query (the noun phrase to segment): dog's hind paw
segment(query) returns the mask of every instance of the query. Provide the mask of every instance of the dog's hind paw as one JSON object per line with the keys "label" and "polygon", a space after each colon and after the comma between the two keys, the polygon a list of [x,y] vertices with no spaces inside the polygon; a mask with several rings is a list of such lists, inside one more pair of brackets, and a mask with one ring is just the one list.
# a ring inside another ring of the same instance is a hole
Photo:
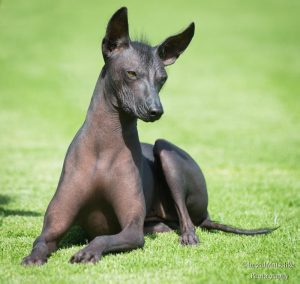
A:
{"label": "dog's hind paw", "polygon": [[196,245],[200,243],[199,239],[195,232],[185,232],[187,233],[183,233],[180,237],[180,243],[183,245]]}

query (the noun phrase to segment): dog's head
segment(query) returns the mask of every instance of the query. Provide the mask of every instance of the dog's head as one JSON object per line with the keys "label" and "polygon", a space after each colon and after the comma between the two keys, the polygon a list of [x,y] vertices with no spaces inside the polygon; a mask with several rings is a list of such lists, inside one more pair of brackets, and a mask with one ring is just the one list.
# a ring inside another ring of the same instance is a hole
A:
{"label": "dog's head", "polygon": [[105,63],[103,72],[103,76],[107,78],[105,81],[109,88],[116,98],[118,108],[131,115],[144,121],[154,121],[160,118],[163,113],[163,108],[159,96],[159,92],[167,79],[167,74],[164,66],[173,64],[181,54],[186,49],[193,37],[195,27],[193,22],[182,32],[168,38],[160,44],[153,47],[144,43],[130,40],[129,33],[127,13],[127,8],[123,7],[116,12],[111,18],[108,24],[105,36],[102,42],[102,51]]}

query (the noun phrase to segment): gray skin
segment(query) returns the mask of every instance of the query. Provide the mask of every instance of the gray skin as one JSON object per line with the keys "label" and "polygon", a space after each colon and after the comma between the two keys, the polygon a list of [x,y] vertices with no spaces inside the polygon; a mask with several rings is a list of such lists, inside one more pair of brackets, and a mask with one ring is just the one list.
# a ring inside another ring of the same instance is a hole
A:
{"label": "gray skin", "polygon": [[110,19],[102,45],[102,50],[105,64],[98,79],[84,123],[77,133],[67,151],[60,179],[56,192],[47,209],[41,234],[35,241],[30,255],[23,259],[22,265],[43,265],[51,253],[56,250],[59,242],[72,225],[80,225],[88,234],[91,240],[88,245],[75,254],[70,260],[71,263],[96,263],[104,253],[130,250],[144,246],[144,233],[164,232],[179,228],[181,245],[195,245],[200,241],[195,233],[195,226],[243,234],[261,234],[269,232],[273,229],[249,230],[238,229],[210,221],[207,210],[208,198],[204,176],[196,163],[187,153],[165,140],[157,140],[154,145],[140,143],[137,130],[137,118],[147,121],[155,121],[161,117],[163,110],[158,94],[167,78],[165,66],[172,64],[188,46],[194,34],[194,23],[181,33],[168,38],[161,44],[155,47],[130,40],[128,31],[127,8],[121,8]]}

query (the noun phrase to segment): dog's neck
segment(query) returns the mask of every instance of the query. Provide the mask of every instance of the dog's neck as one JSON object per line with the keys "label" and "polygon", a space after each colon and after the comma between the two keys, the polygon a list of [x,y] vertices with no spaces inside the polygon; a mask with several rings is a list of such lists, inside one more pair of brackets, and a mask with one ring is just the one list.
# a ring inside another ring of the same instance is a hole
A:
{"label": "dog's neck", "polygon": [[84,125],[84,130],[91,138],[92,142],[98,151],[102,152],[108,149],[114,149],[115,151],[119,151],[125,147],[135,154],[139,154],[141,153],[137,127],[137,119],[127,114],[116,106],[116,96],[106,87],[107,85],[105,81],[106,77],[102,78],[101,74],[97,81],[89,107]]}

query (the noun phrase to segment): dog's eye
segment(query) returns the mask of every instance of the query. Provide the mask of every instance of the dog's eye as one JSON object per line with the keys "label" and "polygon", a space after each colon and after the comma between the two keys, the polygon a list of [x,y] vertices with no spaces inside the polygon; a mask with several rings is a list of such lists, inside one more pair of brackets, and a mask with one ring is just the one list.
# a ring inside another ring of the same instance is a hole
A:
{"label": "dog's eye", "polygon": [[127,71],[127,74],[130,79],[136,79],[137,77],[137,76],[136,72],[132,71]]}

